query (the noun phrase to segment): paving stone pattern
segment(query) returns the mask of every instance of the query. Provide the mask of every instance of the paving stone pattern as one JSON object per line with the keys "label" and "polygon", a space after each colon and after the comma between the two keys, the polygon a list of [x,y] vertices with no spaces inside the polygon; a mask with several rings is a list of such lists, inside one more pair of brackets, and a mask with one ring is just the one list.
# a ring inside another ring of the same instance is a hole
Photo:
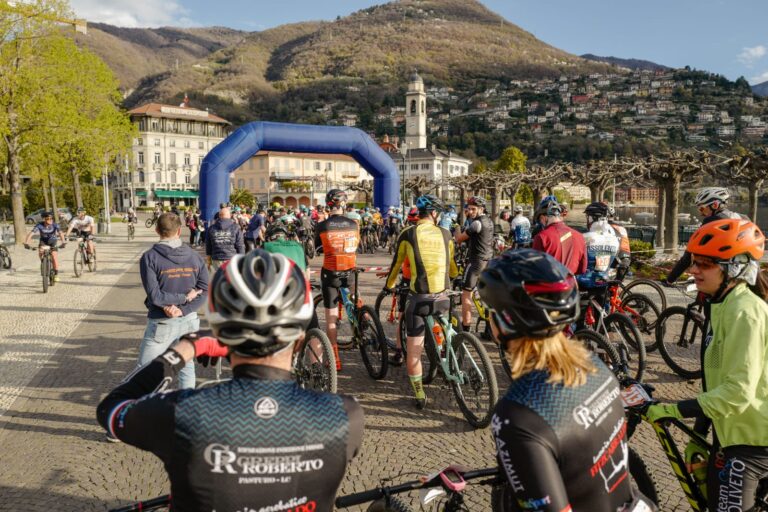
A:
{"label": "paving stone pattern", "polygon": [[[117,234],[98,246],[100,271],[75,279],[71,274],[71,250],[64,251],[65,270],[62,281],[47,295],[42,295],[34,253],[14,253],[18,268],[15,274],[0,273],[0,307],[5,313],[0,320],[0,395],[3,412],[0,422],[0,511],[100,511],[169,492],[163,467],[153,456],[126,445],[108,443],[95,420],[95,404],[134,367],[145,322],[144,296],[138,273],[138,257],[154,239],[150,231],[139,226],[137,240],[130,243]],[[413,408],[405,367],[392,368],[384,380],[374,381],[367,376],[358,352],[342,351],[344,369],[339,378],[339,391],[357,396],[366,411],[366,428],[362,453],[351,465],[339,493],[358,492],[378,485],[383,478],[392,477],[397,483],[455,462],[477,468],[495,465],[494,448],[489,429],[473,430],[461,416],[449,387],[435,383],[426,387],[430,405],[425,412]],[[651,430],[643,425],[632,440],[655,475],[665,510],[687,510],[686,504]],[[698,383],[687,383],[674,376],[654,352],[647,380],[656,386],[658,398],[669,400],[694,396]],[[466,494],[470,510],[489,510],[489,488],[470,487]],[[361,280],[364,301],[372,305],[384,281],[366,273]],[[359,258],[362,264],[388,265],[389,257],[384,254]],[[486,348],[498,368],[496,347],[486,341]],[[502,392],[508,382],[499,369],[497,376]],[[413,493],[403,496],[415,506],[418,497]],[[210,369],[198,373],[204,378],[212,377]]]}

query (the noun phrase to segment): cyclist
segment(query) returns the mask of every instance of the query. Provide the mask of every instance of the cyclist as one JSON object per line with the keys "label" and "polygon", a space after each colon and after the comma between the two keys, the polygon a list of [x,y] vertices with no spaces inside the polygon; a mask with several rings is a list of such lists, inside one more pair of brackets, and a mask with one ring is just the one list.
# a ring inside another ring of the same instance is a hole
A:
{"label": "cyclist", "polygon": [[288,228],[283,224],[278,222],[270,225],[266,231],[264,248],[267,252],[283,254],[295,263],[302,271],[306,272],[309,264],[303,247],[301,243],[295,240],[288,239]]}
{"label": "cyclist", "polygon": [[263,209],[259,208],[258,212],[253,215],[250,220],[247,228],[244,234],[244,239],[246,247],[246,251],[250,251],[259,246],[260,246],[264,239],[265,223],[265,213]]}
{"label": "cyclist", "polygon": [[490,262],[480,277],[478,288],[481,297],[491,310],[490,323],[494,339],[502,345],[511,370],[512,382],[505,396],[498,403],[491,423],[500,471],[505,476],[509,491],[505,499],[505,510],[614,512],[620,510],[655,510],[649,500],[646,508],[624,507],[633,501],[628,464],[627,424],[623,412],[619,384],[611,371],[577,341],[566,337],[562,330],[579,317],[579,293],[573,274],[552,256],[528,248],[516,251],[508,251]]}
{"label": "cyclist", "polygon": [[386,228],[387,238],[391,237],[396,240],[399,235],[403,225],[403,219],[400,213],[399,209],[394,209],[390,207],[387,218],[387,230]]}
{"label": "cyclist", "polygon": [[531,232],[531,225],[529,220],[523,213],[523,208],[520,204],[514,207],[514,216],[510,222],[510,234],[513,239],[515,248],[527,248],[531,246],[532,237]]}
{"label": "cyclist", "polygon": [[453,231],[453,227],[456,222],[457,218],[456,210],[453,205],[448,205],[445,209],[440,218],[439,226],[451,232]]}
{"label": "cyclist", "polygon": [[315,246],[323,248],[323,263],[321,273],[321,287],[325,312],[326,326],[328,337],[332,345],[336,359],[337,371],[341,371],[341,362],[338,351],[337,338],[337,330],[338,310],[336,305],[339,300],[339,288],[343,286],[354,286],[354,274],[348,272],[356,267],[356,253],[360,241],[358,223],[344,215],[347,198],[346,192],[339,189],[331,189],[326,195],[326,202],[330,209],[330,216],[325,220],[319,223],[315,232]]}
{"label": "cyclist", "polygon": [[687,246],[692,262],[689,272],[693,275],[697,289],[708,298],[704,310],[711,331],[704,342],[702,364],[703,372],[702,391],[696,399],[682,401],[675,404],[657,404],[648,409],[647,416],[652,422],[665,418],[709,417],[714,427],[712,454],[690,442],[685,451],[686,460],[690,465],[697,453],[708,462],[707,470],[692,468],[701,481],[706,473],[706,495],[710,510],[753,510],[757,484],[768,477],[768,308],[765,301],[767,294],[765,277],[760,271],[759,262],[764,253],[765,236],[754,223],[741,219],[714,220],[699,228],[690,239]]}
{"label": "cyclist", "polygon": [[609,208],[607,204],[602,202],[594,202],[587,206],[585,210],[588,232],[583,234],[587,257],[587,267],[585,272],[577,275],[577,280],[582,290],[598,288],[605,288],[609,279],[609,270],[613,265],[620,247],[620,242],[613,229],[608,222],[608,214]]}
{"label": "cyclist", "polygon": [[361,209],[360,212],[361,222],[360,220],[361,232],[361,239],[365,239],[374,229],[373,217],[368,208],[366,207],[365,209]]}
{"label": "cyclist", "polygon": [[86,242],[87,261],[90,261],[91,258],[95,259],[95,254],[93,244],[93,235],[95,224],[93,217],[86,214],[85,208],[79,207],[74,218],[70,221],[68,229],[65,235],[68,238],[72,232],[75,232],[75,236],[84,238]]}
{"label": "cyclist", "polygon": [[[730,196],[728,189],[721,187],[706,187],[699,190],[696,196],[695,201],[700,214],[703,216],[702,225],[716,220],[727,219],[742,219],[741,215],[732,211],[727,208],[727,202]],[[686,251],[681,258],[667,275],[666,279],[662,280],[663,284],[670,285],[675,282],[686,269],[690,267],[691,263],[691,255]]]}
{"label": "cyclist", "polygon": [[505,239],[509,236],[510,232],[510,225],[511,215],[509,210],[505,209],[500,212],[498,219],[494,225],[495,233],[501,234]]}
{"label": "cyclist", "polygon": [[[213,276],[209,292],[209,321],[216,338],[189,335],[124,381],[99,404],[96,415],[100,424],[118,439],[159,456],[170,474],[172,510],[198,512],[246,510],[303,510],[332,511],[335,494],[345,473],[347,465],[360,449],[363,432],[363,411],[353,398],[299,388],[291,372],[293,345],[302,337],[313,310],[309,285],[302,272],[286,257],[258,250],[236,256]],[[163,392],[187,362],[198,359],[228,356],[233,370],[233,379],[205,389]]]}
{"label": "cyclist", "polygon": [[630,266],[631,260],[631,249],[630,242],[627,230],[625,227],[615,221],[615,210],[613,206],[608,206],[608,221],[610,225],[614,230],[620,242],[619,250],[614,265],[618,270],[617,279],[623,280]]}
{"label": "cyclist", "polygon": [[419,218],[415,225],[405,228],[398,238],[395,253],[384,290],[391,290],[395,284],[397,276],[405,259],[410,262],[411,273],[410,288],[411,294],[408,299],[404,314],[406,325],[407,371],[415,396],[417,408],[422,409],[426,406],[426,395],[423,389],[421,355],[423,348],[425,329],[425,320],[417,312],[427,310],[448,314],[450,302],[444,292],[450,287],[451,278],[455,277],[458,273],[453,256],[453,244],[450,233],[436,225],[444,207],[439,198],[431,194],[419,196],[416,202]]}
{"label": "cyclist", "polygon": [[31,248],[29,244],[34,233],[39,233],[39,247],[38,252],[41,259],[43,255],[42,246],[49,246],[51,249],[51,254],[53,265],[54,276],[53,281],[59,282],[58,269],[58,248],[63,248],[67,244],[63,243],[57,247],[58,242],[62,237],[62,233],[58,224],[54,222],[53,213],[49,211],[42,212],[42,222],[36,224],[28,234],[24,242],[24,247],[28,249]]}
{"label": "cyclist", "polygon": [[127,210],[127,222],[133,224],[137,224],[138,222],[137,215],[135,210],[132,205]]}
{"label": "cyclist", "polygon": [[471,293],[476,286],[479,275],[493,256],[493,246],[494,226],[489,217],[485,214],[486,202],[483,197],[473,196],[467,202],[467,213],[468,223],[463,231],[455,235],[455,241],[459,244],[468,241],[468,260],[462,285],[462,293],[461,297],[462,307],[462,325],[465,331],[469,331],[472,318],[472,304]]}
{"label": "cyclist", "polygon": [[346,213],[345,216],[350,219],[354,220],[357,224],[359,226],[360,226],[362,219],[361,215],[356,211],[352,205],[348,205],[346,209]]}
{"label": "cyclist", "polygon": [[583,235],[565,224],[561,218],[562,207],[552,196],[541,203],[537,211],[537,221],[545,226],[533,237],[532,248],[549,254],[562,263],[575,275],[580,275],[585,273],[587,269],[587,258],[585,242]]}

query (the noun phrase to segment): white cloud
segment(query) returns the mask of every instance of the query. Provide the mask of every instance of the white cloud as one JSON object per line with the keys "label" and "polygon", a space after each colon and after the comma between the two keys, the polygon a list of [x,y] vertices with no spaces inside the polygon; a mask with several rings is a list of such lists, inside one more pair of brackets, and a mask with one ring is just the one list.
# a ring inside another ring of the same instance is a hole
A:
{"label": "white cloud", "polygon": [[760,84],[764,82],[768,82],[768,71],[765,71],[760,75],[750,78],[749,82],[751,85],[755,85]]}
{"label": "white cloud", "polygon": [[736,58],[743,64],[750,67],[768,53],[768,48],[762,45],[758,45],[754,47],[744,47],[741,52]]}
{"label": "white cloud", "polygon": [[194,26],[199,24],[189,18],[189,11],[176,0],[71,0],[71,6],[77,16],[93,22],[101,22],[124,27]]}

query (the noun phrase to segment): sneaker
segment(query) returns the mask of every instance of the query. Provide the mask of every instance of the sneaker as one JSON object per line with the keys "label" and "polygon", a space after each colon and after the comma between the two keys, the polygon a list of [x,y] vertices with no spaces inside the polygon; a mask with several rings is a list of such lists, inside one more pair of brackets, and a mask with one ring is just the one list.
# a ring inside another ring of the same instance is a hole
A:
{"label": "sneaker", "polygon": [[107,442],[115,443],[119,443],[122,442],[122,441],[112,435],[111,433],[107,432],[105,436]]}
{"label": "sneaker", "polygon": [[397,367],[401,366],[404,362],[404,356],[402,350],[395,350],[394,354],[391,357],[389,362],[394,366],[398,366]]}
{"label": "sneaker", "polygon": [[416,398],[415,400],[416,404],[416,408],[420,410],[424,410],[426,407],[427,401],[427,397],[425,396],[424,398],[420,399]]}
{"label": "sneaker", "polygon": [[57,274],[56,273],[53,277],[53,282],[59,282],[59,275]]}

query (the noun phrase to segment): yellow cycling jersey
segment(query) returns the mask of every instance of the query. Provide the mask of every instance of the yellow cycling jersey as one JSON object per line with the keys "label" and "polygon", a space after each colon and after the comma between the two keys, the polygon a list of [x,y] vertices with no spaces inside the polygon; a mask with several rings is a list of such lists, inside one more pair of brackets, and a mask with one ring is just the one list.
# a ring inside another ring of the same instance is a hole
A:
{"label": "yellow cycling jersey", "polygon": [[372,215],[373,221],[373,223],[377,225],[381,225],[382,223],[382,217],[380,213],[377,212]]}
{"label": "yellow cycling jersey", "polygon": [[450,233],[446,230],[435,225],[431,219],[422,219],[416,225],[408,227],[401,232],[398,238],[395,254],[386,285],[389,289],[394,286],[399,272],[406,257],[410,263],[411,273],[410,289],[413,293],[422,294],[428,294],[441,293],[450,287],[450,280],[458,275],[458,270],[455,263],[453,242]]}

